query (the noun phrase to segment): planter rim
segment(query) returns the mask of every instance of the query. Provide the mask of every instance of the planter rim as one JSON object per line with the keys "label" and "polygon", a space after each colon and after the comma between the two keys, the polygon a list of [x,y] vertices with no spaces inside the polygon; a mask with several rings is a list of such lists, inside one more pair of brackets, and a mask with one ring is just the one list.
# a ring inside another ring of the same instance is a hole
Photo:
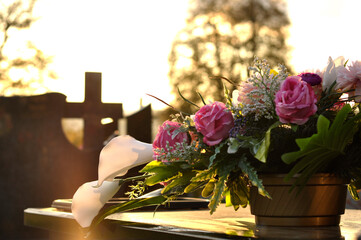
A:
{"label": "planter rim", "polygon": [[[329,173],[318,173],[311,176],[311,177],[307,183],[307,185],[320,185],[318,184],[327,185],[332,185],[347,184],[350,182],[349,179],[339,177],[333,174]],[[284,181],[284,178],[288,175],[286,174],[281,174],[275,173],[277,174],[259,174],[259,178],[262,179],[263,185],[267,186],[278,185],[283,185],[287,186],[289,185],[293,185],[299,176],[299,174],[294,175],[288,182]]]}

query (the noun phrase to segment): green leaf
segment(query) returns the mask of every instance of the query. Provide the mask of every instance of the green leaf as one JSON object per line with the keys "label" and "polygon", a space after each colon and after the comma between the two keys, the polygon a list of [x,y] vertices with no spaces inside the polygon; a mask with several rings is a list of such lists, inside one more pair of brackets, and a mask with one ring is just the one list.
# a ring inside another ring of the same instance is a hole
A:
{"label": "green leaf", "polygon": [[163,171],[150,176],[151,177],[146,178],[145,181],[146,185],[151,186],[162,182],[166,182],[171,180],[176,177],[180,175],[179,174],[178,172],[177,175],[172,174],[174,173],[168,172]]}
{"label": "green leaf", "polygon": [[190,180],[195,176],[195,172],[189,171],[179,174],[176,178],[175,178],[162,190],[162,194],[166,194],[183,193],[187,185],[189,185]]}
{"label": "green leaf", "polygon": [[155,160],[150,162],[147,165],[142,168],[139,172],[143,173],[148,172],[152,172],[152,169],[159,167],[165,166],[163,165],[165,164],[159,161]]}
{"label": "green leaf", "polygon": [[181,93],[178,87],[177,88],[178,92],[182,99],[192,105],[198,108],[200,108],[198,105],[185,98]]}
{"label": "green leaf", "polygon": [[225,175],[222,176],[221,175],[215,185],[213,194],[211,198],[208,206],[210,210],[210,214],[213,214],[220,203],[222,199],[223,194],[225,189],[225,182],[227,178],[227,176],[223,176]]}
{"label": "green leaf", "polygon": [[196,174],[197,175],[190,180],[193,182],[202,182],[213,178],[216,174],[216,168],[212,167],[211,168],[201,171],[200,171]]}
{"label": "green leaf", "polygon": [[228,141],[229,145],[227,151],[227,153],[232,154],[236,153],[240,147],[241,146],[240,141],[239,141],[235,138],[229,138]]}
{"label": "green leaf", "polygon": [[211,167],[213,165],[214,161],[219,153],[220,153],[222,148],[226,143],[224,142],[222,143],[221,143],[216,147],[215,148],[215,153],[208,159],[210,160],[209,167]]}
{"label": "green leaf", "polygon": [[201,195],[203,196],[201,197],[207,198],[213,194],[215,186],[216,180],[214,179],[210,179],[209,181],[203,189]]}
{"label": "green leaf", "polygon": [[208,181],[204,181],[202,182],[191,182],[184,190],[185,193],[190,193],[194,191],[203,187],[207,182]]}
{"label": "green leaf", "polygon": [[254,152],[256,153],[254,156],[255,158],[264,163],[265,163],[268,155],[268,152],[271,140],[270,141],[271,134],[271,130],[281,125],[283,123],[277,122],[273,124],[272,124],[266,132],[264,137],[261,142],[254,146]]}
{"label": "green leaf", "polygon": [[[225,196],[226,207],[234,206],[233,205],[231,199],[231,195],[229,190],[226,190],[224,194]],[[239,205],[237,209],[234,210],[238,210],[239,207]]]}
{"label": "green leaf", "polygon": [[267,191],[265,189],[263,185],[262,180],[258,178],[258,174],[257,173],[247,160],[247,158],[243,156],[240,160],[238,164],[238,166],[242,171],[244,173],[247,175],[253,186],[257,187],[260,194],[269,198],[271,198],[271,197]]}
{"label": "green leaf", "polygon": [[123,212],[133,210],[138,208],[150,206],[159,205],[167,201],[168,198],[166,196],[160,195],[161,196],[157,196],[149,198],[139,198],[131,200],[128,201],[123,203],[112,206],[99,213],[93,220],[90,229],[92,229],[108,216],[114,213],[119,212]]}
{"label": "green leaf", "polygon": [[225,97],[227,100],[228,105],[231,106],[232,106],[232,101],[228,88],[226,87],[224,83],[223,84],[223,85]]}
{"label": "green leaf", "polygon": [[166,164],[159,161],[153,161],[149,163],[142,169],[138,172],[145,173],[143,172],[150,173],[151,173],[151,176],[145,179],[145,183],[150,186],[154,185],[158,183],[168,181],[178,176],[179,174],[179,166],[177,166],[181,163],[175,164]]}
{"label": "green leaf", "polygon": [[244,178],[244,177],[241,176],[235,180],[228,183],[228,187],[230,194],[230,200],[235,210],[238,210],[239,206],[245,207],[248,205],[249,197],[249,192],[250,190]]}
{"label": "green leaf", "polygon": [[300,125],[294,124],[292,124],[291,127],[291,129],[295,132],[298,130],[299,126]]}
{"label": "green leaf", "polygon": [[285,163],[289,164],[299,160],[288,174],[285,180],[288,180],[297,173],[301,173],[300,177],[296,180],[295,185],[304,185],[312,175],[318,171],[339,155],[344,154],[344,149],[352,140],[354,135],[359,127],[359,121],[361,118],[361,112],[351,118],[348,119],[349,114],[353,109],[347,104],[338,112],[332,124],[330,126],[330,121],[322,115],[318,116],[317,127],[317,133],[312,135],[311,137],[301,139],[297,139],[296,142],[300,149],[299,151],[292,152],[283,154],[281,158]]}
{"label": "green leaf", "polygon": [[201,100],[204,105],[207,105],[205,101],[204,100],[204,99],[200,93],[198,91],[197,93],[199,96]]}
{"label": "green leaf", "polygon": [[359,193],[358,195],[357,189],[353,183],[352,185],[352,181],[348,186],[348,189],[352,198],[357,201],[360,200]]}

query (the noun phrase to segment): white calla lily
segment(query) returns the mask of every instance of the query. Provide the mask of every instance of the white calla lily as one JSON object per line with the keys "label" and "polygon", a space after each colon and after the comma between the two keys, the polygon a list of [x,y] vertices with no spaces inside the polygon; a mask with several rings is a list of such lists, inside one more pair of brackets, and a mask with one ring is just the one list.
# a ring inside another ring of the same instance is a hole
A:
{"label": "white calla lily", "polygon": [[75,219],[82,227],[89,227],[94,218],[107,201],[111,199],[117,192],[120,188],[119,181],[112,181],[117,176],[121,176],[127,173],[128,170],[139,165],[152,161],[153,151],[152,144],[143,143],[130,136],[120,136],[112,139],[102,150],[99,157],[98,176],[98,181],[89,182],[82,185],[75,193],[72,200],[72,212]]}
{"label": "white calla lily", "polygon": [[102,186],[95,188],[94,185],[96,185],[97,181],[94,181],[83,184],[75,193],[72,200],[72,213],[76,221],[84,228],[90,226],[94,218],[99,212],[106,202],[112,198],[120,188],[119,181],[107,181],[103,182]]}
{"label": "white calla lily", "polygon": [[149,162],[153,160],[153,153],[152,144],[141,142],[137,140],[130,136],[119,136],[112,139],[102,150],[100,154],[98,170],[98,181],[97,186],[101,186],[104,181],[111,181],[117,176],[122,176],[126,174],[128,170],[132,168]]}
{"label": "white calla lily", "polygon": [[345,60],[343,57],[339,57],[334,60],[330,57],[329,56],[328,63],[328,64],[325,70],[324,71],[323,75],[322,90],[325,91],[325,90],[330,88],[332,84],[336,81],[337,77],[337,70],[339,67],[343,67]]}

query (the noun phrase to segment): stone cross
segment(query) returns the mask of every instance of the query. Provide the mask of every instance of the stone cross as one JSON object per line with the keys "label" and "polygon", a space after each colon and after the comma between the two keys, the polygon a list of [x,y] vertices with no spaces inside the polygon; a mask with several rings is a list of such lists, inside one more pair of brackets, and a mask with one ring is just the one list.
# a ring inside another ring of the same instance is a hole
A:
{"label": "stone cross", "polygon": [[99,148],[106,137],[108,137],[104,135],[111,135],[111,132],[102,130],[101,120],[102,118],[109,117],[113,119],[113,122],[108,124],[108,129],[117,129],[117,120],[123,117],[122,110],[122,104],[118,103],[102,103],[101,98],[101,73],[90,72],[86,72],[85,77],[85,98],[84,103],[66,103],[65,108],[64,114],[64,118],[84,118],[84,130],[83,147],[85,150],[90,149]]}

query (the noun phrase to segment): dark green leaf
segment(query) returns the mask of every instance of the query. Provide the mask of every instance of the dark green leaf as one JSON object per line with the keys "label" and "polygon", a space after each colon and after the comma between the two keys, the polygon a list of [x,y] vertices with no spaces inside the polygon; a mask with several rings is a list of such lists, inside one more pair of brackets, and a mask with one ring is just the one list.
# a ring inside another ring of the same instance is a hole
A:
{"label": "dark green leaf", "polygon": [[258,178],[258,174],[257,173],[244,156],[239,161],[238,166],[242,171],[244,173],[248,176],[249,180],[252,182],[252,185],[258,187],[258,191],[260,194],[269,198],[271,198],[271,197],[267,191],[265,189],[262,183],[262,180]]}
{"label": "dark green leaf", "polygon": [[201,99],[202,103],[205,105],[207,105],[202,96],[198,91],[197,93]]}
{"label": "dark green leaf", "polygon": [[108,208],[101,212],[96,216],[92,222],[90,229],[92,229],[108,216],[114,213],[119,212],[123,212],[132,210],[143,207],[150,206],[159,205],[163,203],[168,199],[166,196],[160,195],[161,196],[157,196],[149,198],[139,198],[127,201],[127,202],[115,205]]}
{"label": "dark green leaf", "polygon": [[187,99],[182,95],[178,87],[177,88],[178,92],[182,99],[185,101],[198,108],[201,108],[199,106]]}
{"label": "dark green leaf", "polygon": [[312,175],[328,164],[328,163],[341,154],[344,154],[344,149],[352,140],[358,128],[357,123],[361,117],[361,113],[349,119],[346,119],[352,110],[350,105],[345,105],[337,114],[333,122],[330,127],[330,121],[325,117],[321,115],[318,117],[317,126],[317,133],[308,138],[298,139],[295,141],[300,148],[300,150],[295,152],[286,153],[282,155],[282,160],[288,164],[299,160],[287,175],[286,180],[288,180],[297,173],[301,173],[295,184],[300,185],[304,185]]}
{"label": "dark green leaf", "polygon": [[269,146],[271,141],[270,138],[271,134],[271,130],[281,125],[283,123],[277,122],[273,124],[272,124],[266,132],[264,137],[261,142],[254,146],[254,152],[256,153],[254,156],[255,158],[264,163],[265,163],[268,155]]}
{"label": "dark green leaf", "polygon": [[162,194],[170,194],[177,193],[181,194],[183,193],[185,188],[189,183],[191,179],[195,176],[195,172],[191,171],[187,171],[187,172],[180,173],[177,177],[172,180],[162,191]]}

